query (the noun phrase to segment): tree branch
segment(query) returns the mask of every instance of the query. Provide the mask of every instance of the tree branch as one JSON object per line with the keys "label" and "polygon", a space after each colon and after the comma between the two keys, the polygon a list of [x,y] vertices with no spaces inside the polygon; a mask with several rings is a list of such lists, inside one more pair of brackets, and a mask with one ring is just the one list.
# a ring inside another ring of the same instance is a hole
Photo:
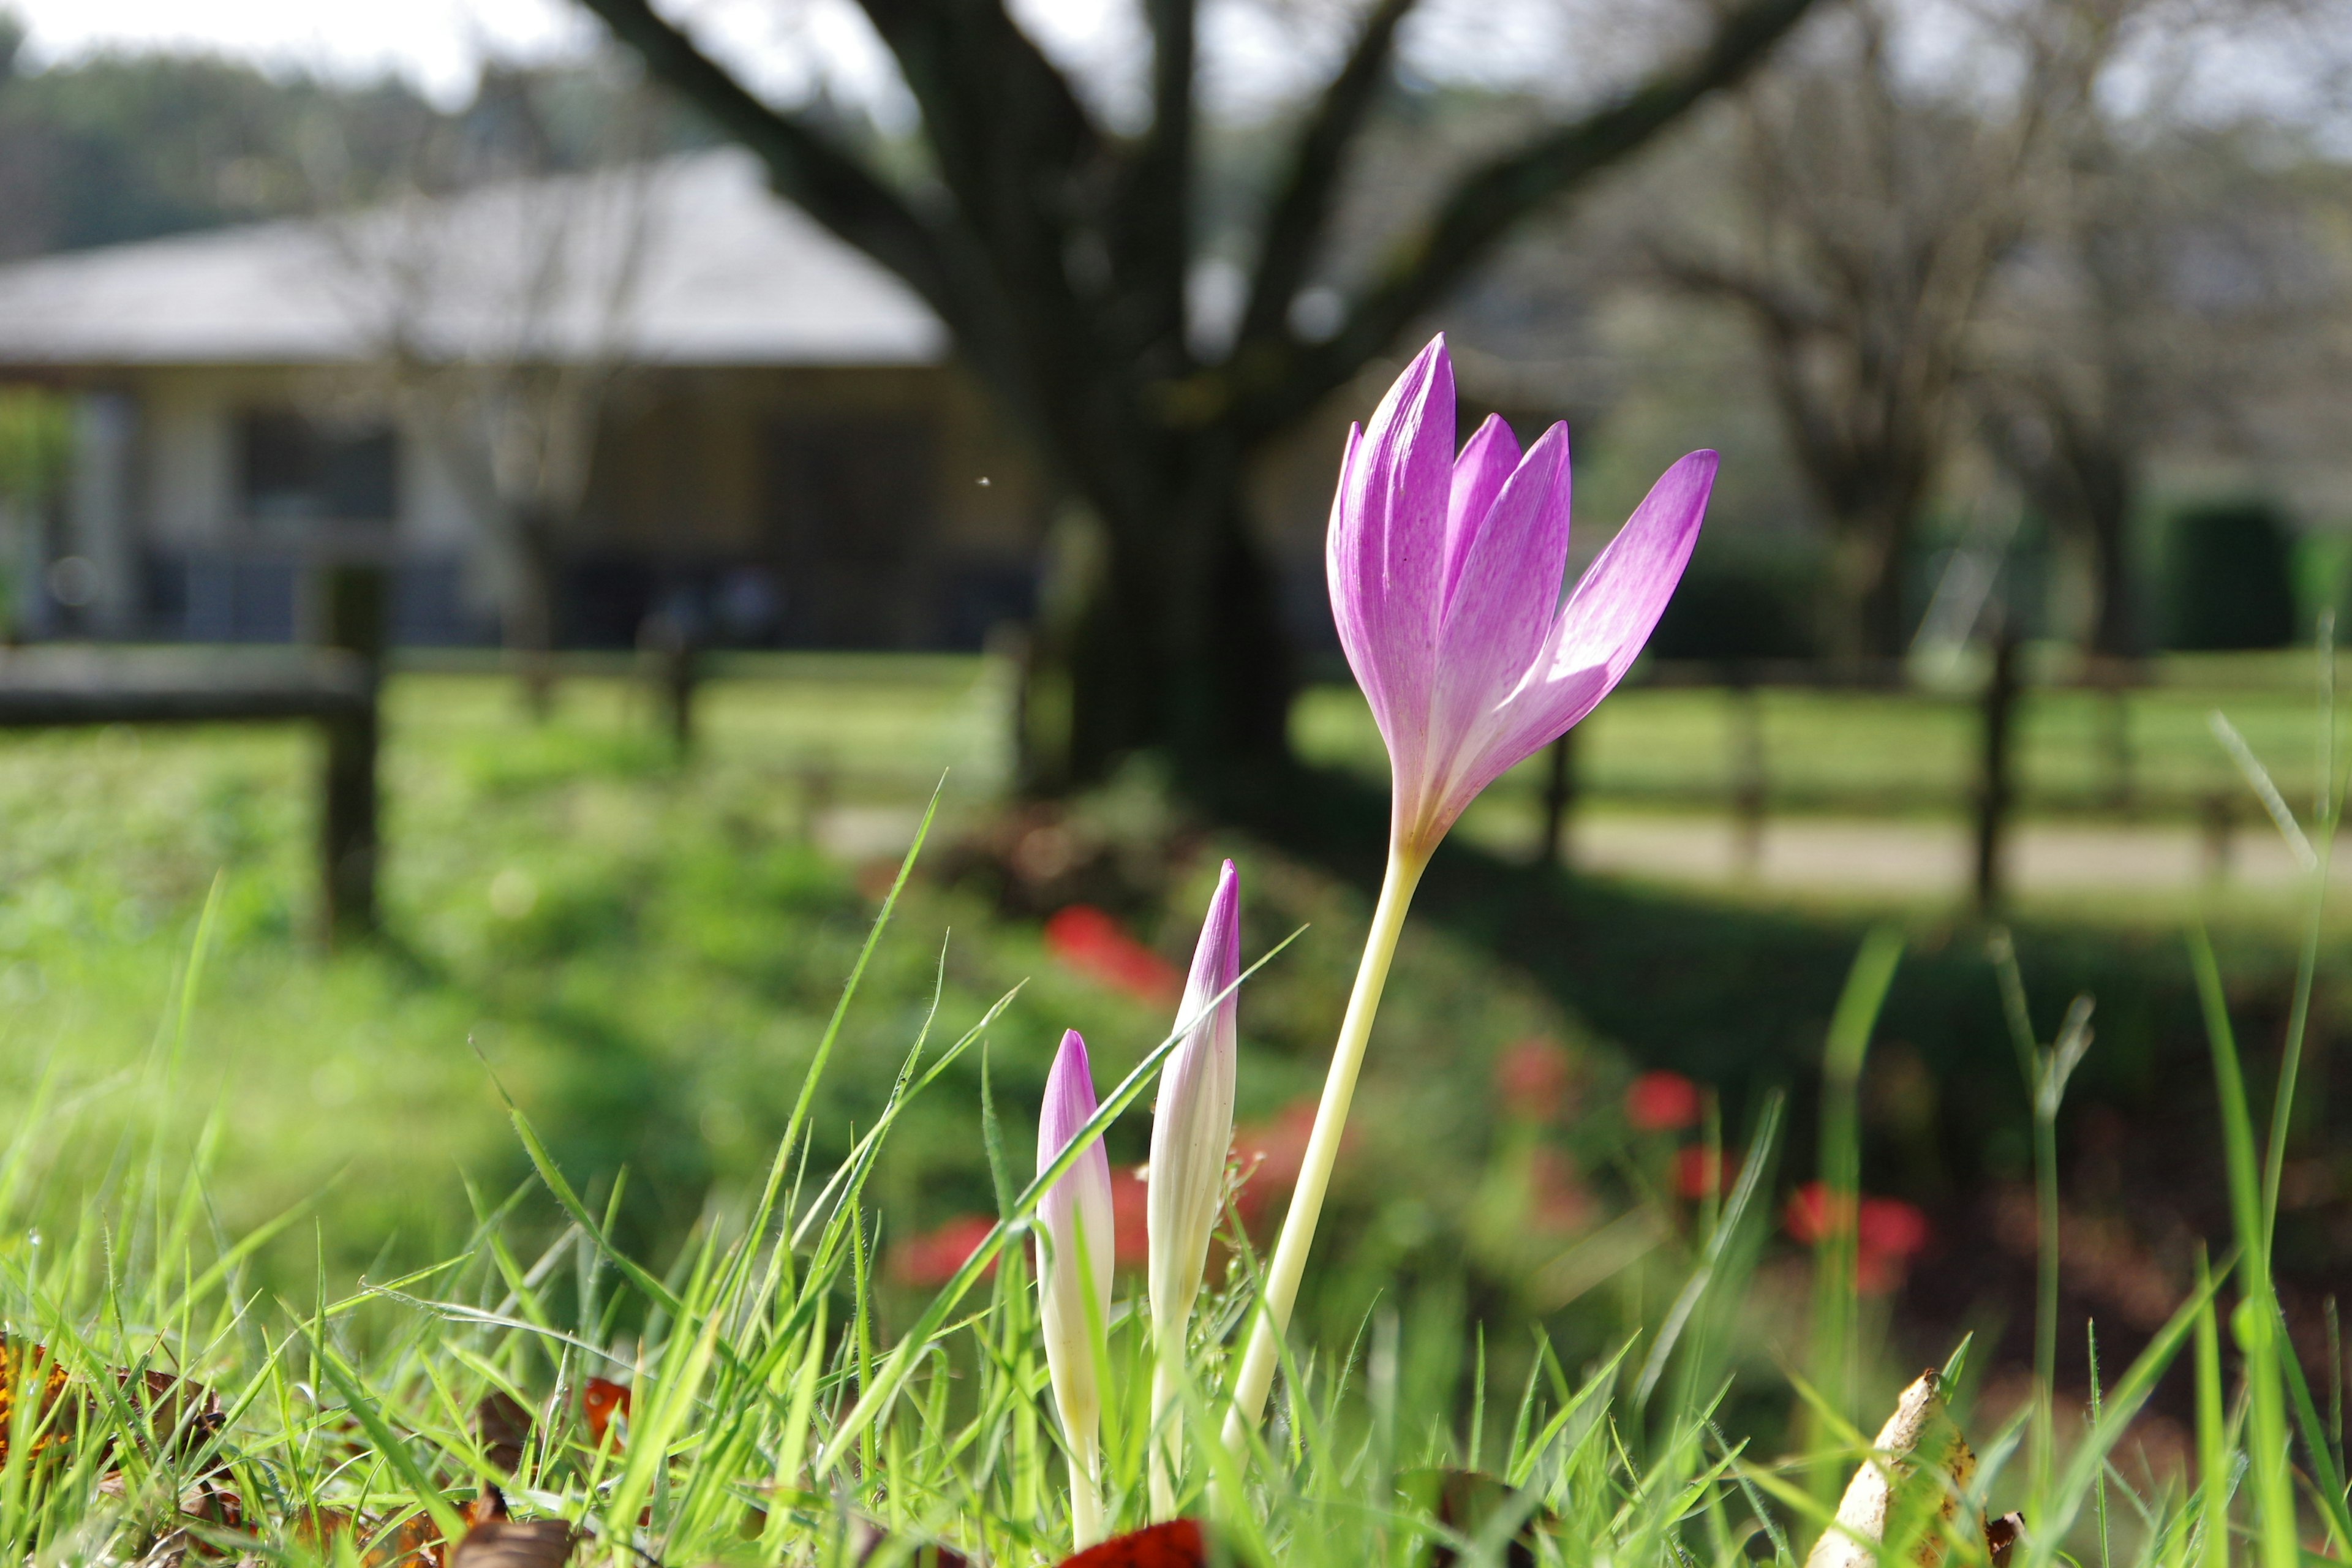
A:
{"label": "tree branch", "polygon": [[1058,277],[1064,259],[1060,252],[1080,183],[1105,154],[1104,140],[1067,79],[1008,15],[1000,0],[860,0],[860,5],[894,56],[924,116],[929,146],[967,225],[983,238],[1000,268],[1046,262]]}
{"label": "tree branch", "polygon": [[1236,343],[1236,358],[1244,357],[1253,346],[1285,337],[1288,311],[1328,228],[1346,153],[1364,122],[1386,77],[1397,31],[1417,0],[1378,0],[1341,68],[1328,83],[1297,141],[1284,185],[1268,209],[1250,296]]}
{"label": "tree branch", "polygon": [[1643,247],[1651,268],[1666,282],[1685,292],[1717,297],[1747,309],[1775,332],[1792,340],[1803,334],[1831,331],[1834,324],[1820,307],[1774,279],[1745,270],[1727,260],[1696,255],[1654,241]]}
{"label": "tree branch", "polygon": [[969,325],[970,300],[955,280],[934,230],[906,201],[842,148],[793,116],[758,99],[645,0],[583,0],[665,81],[761,159],[776,189],[834,233],[896,273],[952,325]]}
{"label": "tree branch", "polygon": [[1152,123],[1125,163],[1111,214],[1114,270],[1145,307],[1129,328],[1137,352],[1163,361],[1162,373],[1190,363],[1184,330],[1187,319],[1186,285],[1191,253],[1197,117],[1197,0],[1143,0],[1142,7],[1153,35]]}
{"label": "tree branch", "polygon": [[1739,80],[1804,16],[1813,0],[1747,0],[1719,26],[1706,48],[1686,64],[1664,71],[1615,101],[1477,168],[1461,181],[1423,229],[1397,242],[1337,334],[1322,344],[1306,345],[1287,336],[1275,355],[1285,363],[1253,381],[1243,413],[1253,432],[1271,431],[1308,412],[1444,299],[1511,226],[1538,207],[1634,153],[1708,93]]}

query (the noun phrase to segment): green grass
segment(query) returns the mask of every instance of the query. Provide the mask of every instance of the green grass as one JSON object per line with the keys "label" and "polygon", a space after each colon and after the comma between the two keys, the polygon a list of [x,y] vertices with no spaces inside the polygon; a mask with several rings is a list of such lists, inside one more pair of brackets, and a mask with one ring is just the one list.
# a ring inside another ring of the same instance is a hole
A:
{"label": "green grass", "polygon": [[[1969,697],[1769,690],[1747,699],[1720,690],[1644,689],[1637,683],[1613,695],[1577,731],[1576,774],[1584,799],[1620,805],[1726,810],[1741,777],[1742,705],[1753,701],[1759,716],[1767,806],[1773,812],[1864,816],[1960,816],[1969,810],[1978,781],[1980,719]],[[2223,708],[2293,800],[2308,801],[2316,774],[2310,750],[2311,671],[2307,655],[2176,656],[2156,662],[2157,683],[2121,697],[2066,689],[2031,693],[2021,703],[2013,743],[2021,806],[2027,816],[2114,816],[2122,798],[2141,819],[2183,819],[2218,795],[2242,814],[2253,810],[2240,773],[2213,740],[2208,716]],[[1385,765],[1367,709],[1353,687],[1318,687],[1307,693],[1294,716],[1293,737],[1304,755],[1381,776]],[[1509,823],[1496,831],[1526,837],[1545,774],[1541,757],[1509,774],[1472,812]],[[2129,768],[2119,776],[2116,765],[2118,715]]]}
{"label": "green grass", "polygon": [[[857,1556],[861,1530],[886,1530],[885,1563],[935,1538],[993,1563],[1054,1562],[1070,1540],[1055,1426],[1018,1242],[1045,1181],[998,1184],[999,1230],[952,1282],[927,1300],[881,1289],[870,1259],[878,1173],[930,1109],[964,1093],[957,1072],[1016,1002],[893,1020],[857,1046],[904,892],[904,869],[874,921],[852,921],[836,953],[853,981],[798,1070],[778,1075],[787,1124],[751,1183],[677,1225],[651,1261],[624,1243],[523,1100],[507,1131],[530,1162],[515,1186],[475,1188],[475,1218],[434,1267],[344,1294],[318,1277],[268,1290],[211,1197],[216,1163],[241,1136],[232,1106],[202,1119],[188,1090],[208,1058],[201,1018],[253,1018],[267,1001],[219,993],[213,944],[235,924],[226,889],[185,944],[182,977],[156,999],[159,1027],[120,1086],[142,1115],[102,1134],[103,1159],[73,1157],[104,1108],[37,1092],[0,1161],[0,1303],[12,1334],[0,1544],[31,1560],[131,1562],[175,1528],[216,1551],[271,1562],[354,1561],[361,1542],[457,1536],[478,1482],[497,1479],[520,1513],[571,1524],[592,1563],[839,1563]],[[1268,1564],[1422,1563],[1436,1547],[1496,1563],[1522,1525],[1535,1563],[1730,1568],[1763,1558],[1791,1564],[1818,1535],[1895,1386],[1864,1331],[1849,1244],[1824,1247],[1811,1298],[1812,1352],[1775,1370],[1762,1248],[1778,1112],[1746,1131],[1742,1184],[1720,1205],[1642,1204],[1662,1243],[1610,1276],[1623,1310],[1617,1331],[1589,1348],[1524,1334],[1496,1343],[1489,1314],[1457,1298],[1434,1301],[1395,1268],[1355,1326],[1311,1325],[1296,1336],[1279,1416],[1243,1452],[1214,1444],[1228,1342],[1253,1276],[1247,1241],[1183,1357],[1192,1389],[1181,1495],[1236,1559]],[[2281,1326],[2268,1265],[2278,1157],[2294,1103],[2291,1071],[2267,1120],[2250,1108],[2218,974],[2199,946],[2233,1215],[2215,1284],[2190,1293],[2130,1366],[2109,1370],[2091,1411],[2062,1405],[2045,1376],[2014,1413],[1979,1411],[1961,1375],[1956,1413],[1982,1457],[1945,1526],[1936,1474],[1885,1555],[1897,1562],[1931,1531],[1952,1564],[1984,1562],[1981,1515],[2021,1506],[2027,1531],[2011,1562],[2299,1566],[2352,1552],[2339,1459]],[[1874,941],[1832,1023],[1821,1173],[1852,1195],[1859,1081],[1897,943]],[[1115,1372],[1108,1444],[1114,1521],[1140,1524],[1150,1352],[1126,1303],[1108,1330]],[[2199,1384],[2196,1472],[2142,1479],[2119,1461],[2134,1419],[2182,1354]],[[632,1385],[625,1446],[592,1439],[575,1412],[589,1374]],[[493,1390],[540,1414],[512,1464],[492,1459],[473,1413]],[[824,1149],[825,1102],[863,1049],[883,1065],[856,1092],[862,1137]],[[1483,1472],[1485,1509],[1440,1515],[1429,1465]],[[1788,1448],[1745,1418],[1756,1402],[1809,1411],[1811,1438]],[[1162,1040],[1108,1097],[1093,1129],[1131,1122]],[[2026,1021],[2017,1048],[2053,1106],[2063,1083]],[[203,1380],[225,1408],[205,1423],[177,1375]],[[1024,1120],[1008,1111],[1003,1140],[1018,1150]],[[63,1394],[32,1396],[54,1366]]]}
{"label": "green grass", "polygon": [[[619,680],[570,681],[551,725],[520,723],[510,683],[480,676],[409,675],[391,686],[386,751],[386,942],[328,959],[311,939],[314,742],[297,728],[0,734],[0,1097],[20,1106],[46,1077],[79,1111],[74,1125],[28,1129],[48,1174],[25,1211],[57,1224],[147,1114],[135,1086],[208,892],[219,881],[207,975],[173,1091],[182,1129],[216,1112],[224,1129],[207,1171],[208,1202],[232,1234],[303,1205],[300,1223],[258,1257],[261,1279],[309,1282],[322,1247],[331,1280],[419,1263],[462,1241],[471,1224],[466,1184],[501,1192],[528,1174],[499,1089],[530,1112],[554,1153],[599,1200],[629,1171],[615,1226],[629,1244],[667,1258],[704,1209],[757,1186],[898,851],[947,769],[932,859],[944,870],[996,798],[994,696],[976,661],[786,661],[761,681],[712,687],[695,765],[676,767],[638,691]],[[1425,1129],[1415,1156],[1361,1169],[1338,1200],[1365,1224],[1366,1278],[1405,1256],[1456,1266],[1464,1216],[1488,1182],[1488,1064],[1515,1040],[1543,1034],[1574,1053],[1601,1105],[1629,1069],[1530,983],[1498,973],[1474,948],[1423,931],[1403,954],[1391,1045],[1365,1095],[1367,1130]],[[1170,1020],[1054,963],[1034,918],[1009,918],[981,887],[940,876],[909,889],[816,1105],[816,1155],[838,1156],[884,1098],[909,1036],[938,998],[939,1028],[960,1031],[1017,985],[987,1045],[1007,1103],[1033,1100],[1062,1028],[1085,1030],[1101,1062],[1128,1066]],[[1365,914],[1352,892],[1264,848],[1202,835],[1140,787],[1098,801],[1072,831],[1153,848],[1167,893],[1120,912],[1172,960],[1187,957],[1220,853],[1243,855],[1254,942],[1309,928],[1245,1013],[1244,1120],[1264,1120],[1316,1086]],[[976,1129],[977,1056],[910,1113],[868,1189],[889,1228],[884,1244],[992,1204]],[[1474,1277],[1506,1295],[1543,1259],[1496,1243]],[[1575,1152],[1605,1194],[1614,1119]],[[847,819],[869,849],[835,854],[824,825]],[[1139,1126],[1114,1140],[1118,1159],[1143,1157]]]}

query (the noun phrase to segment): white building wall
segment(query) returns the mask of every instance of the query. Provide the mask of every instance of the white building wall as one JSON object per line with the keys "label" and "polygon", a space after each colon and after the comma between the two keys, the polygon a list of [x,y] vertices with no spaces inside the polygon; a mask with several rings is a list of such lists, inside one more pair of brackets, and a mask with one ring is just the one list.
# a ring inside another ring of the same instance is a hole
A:
{"label": "white building wall", "polygon": [[412,423],[404,423],[400,435],[398,531],[405,546],[442,551],[470,549],[485,533],[466,495],[425,434]]}
{"label": "white building wall", "polygon": [[222,546],[229,542],[235,528],[236,458],[232,401],[226,378],[203,371],[153,375],[142,401],[147,431],[143,506],[144,534],[149,542],[173,550]]}
{"label": "white building wall", "polygon": [[84,565],[60,574],[69,586],[68,603],[86,614],[89,629],[101,636],[122,636],[133,630],[139,604],[138,562],[132,515],[138,413],[137,402],[125,394],[104,392],[81,395],[74,405],[74,459],[68,496],[68,548]]}

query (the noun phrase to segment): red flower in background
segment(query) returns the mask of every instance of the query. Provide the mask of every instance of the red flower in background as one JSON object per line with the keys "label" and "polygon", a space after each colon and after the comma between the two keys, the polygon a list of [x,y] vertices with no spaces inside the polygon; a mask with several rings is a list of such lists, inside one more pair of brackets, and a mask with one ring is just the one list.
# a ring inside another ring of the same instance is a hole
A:
{"label": "red flower in background", "polygon": [[1587,1227],[1597,1215],[1596,1204],[1575,1168],[1562,1152],[1550,1147],[1539,1147],[1533,1151],[1529,1171],[1528,1224],[1538,1232],[1558,1236],[1572,1234]]}
{"label": "red flower in background", "polygon": [[1860,1202],[1857,1222],[1857,1243],[1861,1250],[1906,1259],[1925,1250],[1931,1235],[1928,1220],[1921,1209],[1899,1199],[1864,1195]]}
{"label": "red flower in background", "polygon": [[1628,1089],[1625,1105],[1627,1117],[1635,1129],[1645,1131],[1676,1131],[1697,1124],[1702,1113],[1702,1097],[1699,1086],[1687,1077],[1669,1070],[1654,1069],[1639,1075]]}
{"label": "red flower in background", "polygon": [[1697,1200],[1710,1194],[1727,1193],[1737,1179],[1739,1168],[1723,1160],[1720,1152],[1703,1145],[1690,1145],[1679,1150],[1676,1156],[1675,1182],[1676,1193],[1685,1199]]}
{"label": "red flower in background", "polygon": [[[911,1288],[935,1289],[945,1284],[986,1239],[996,1222],[985,1215],[971,1215],[950,1219],[930,1232],[899,1242],[891,1251],[887,1271],[898,1283]],[[992,1259],[985,1271],[992,1275],[996,1265]]]}
{"label": "red flower in background", "polygon": [[1790,1237],[1804,1246],[1817,1246],[1831,1236],[1836,1216],[1832,1214],[1832,1206],[1843,1210],[1843,1204],[1833,1205],[1825,1183],[1815,1181],[1801,1186],[1791,1194],[1784,1208],[1783,1226]]}
{"label": "red flower in background", "polygon": [[1180,1001],[1185,982],[1184,973],[1128,933],[1114,916],[1092,905],[1076,904],[1062,909],[1047,920],[1043,931],[1048,952],[1067,967],[1138,1001],[1171,1007]]}
{"label": "red flower in background", "polygon": [[1495,1061],[1494,1086],[1506,1115],[1538,1121],[1553,1121],[1560,1115],[1571,1084],[1573,1062],[1570,1053],[1556,1042],[1543,1037],[1527,1037],[1506,1049]]}
{"label": "red flower in background", "polygon": [[1817,1246],[1850,1222],[1855,1238],[1857,1287],[1865,1293],[1881,1293],[1899,1286],[1910,1258],[1925,1249],[1932,1237],[1927,1215],[1915,1205],[1899,1199],[1864,1195],[1851,1213],[1839,1213],[1847,1205],[1833,1202],[1824,1183],[1815,1181],[1793,1192],[1784,1212],[1784,1226],[1792,1238],[1807,1246]]}

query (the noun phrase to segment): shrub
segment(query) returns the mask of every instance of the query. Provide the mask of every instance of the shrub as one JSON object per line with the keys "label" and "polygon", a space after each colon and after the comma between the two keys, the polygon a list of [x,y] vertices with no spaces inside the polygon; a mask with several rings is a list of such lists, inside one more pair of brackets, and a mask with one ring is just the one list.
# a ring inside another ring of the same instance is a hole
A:
{"label": "shrub", "polygon": [[1728,542],[1704,532],[1689,566],[1651,639],[1650,651],[1660,658],[1727,661],[1741,659],[1801,659],[1818,656],[1816,586],[1822,579],[1819,551],[1801,542]]}
{"label": "shrub", "polygon": [[2296,640],[2296,617],[2291,542],[2286,525],[2274,505],[2260,500],[2203,504],[2185,510],[2175,519],[2167,562],[2166,623],[2168,647],[2183,651],[2276,648]]}

